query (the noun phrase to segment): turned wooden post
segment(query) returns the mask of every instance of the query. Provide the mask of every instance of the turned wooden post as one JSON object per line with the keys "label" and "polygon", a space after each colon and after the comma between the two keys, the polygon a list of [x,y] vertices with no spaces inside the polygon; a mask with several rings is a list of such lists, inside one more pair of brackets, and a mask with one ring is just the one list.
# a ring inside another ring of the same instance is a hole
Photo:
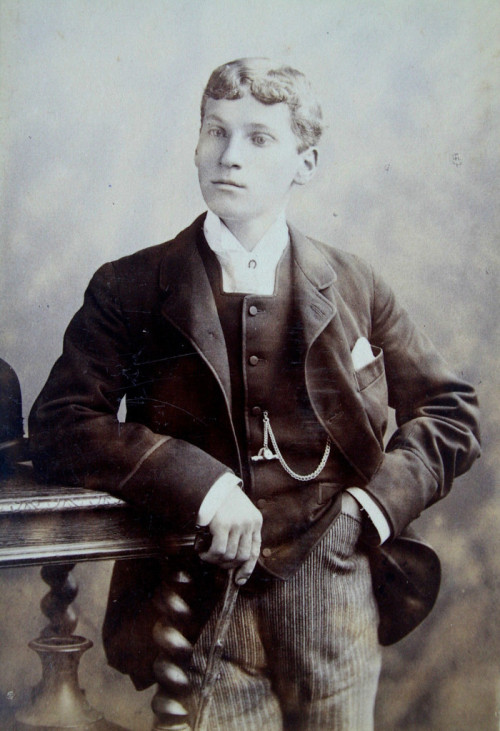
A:
{"label": "turned wooden post", "polygon": [[156,716],[152,731],[189,731],[197,725],[195,718],[190,716],[186,701],[191,692],[189,669],[195,643],[226,586],[227,573],[199,560],[198,554],[208,550],[211,540],[209,529],[201,529],[194,535],[172,535],[161,539],[159,545],[163,555],[167,556],[162,565],[161,581],[155,597],[155,603],[161,615],[153,630],[153,638],[160,651],[154,666],[158,688],[151,705]]}
{"label": "turned wooden post", "polygon": [[161,613],[161,618],[156,624],[153,631],[153,638],[160,650],[154,666],[155,675],[158,683],[158,689],[152,701],[152,706],[156,719],[153,727],[154,731],[189,731],[191,727],[189,723],[189,713],[184,704],[186,698],[190,692],[190,683],[187,673],[193,650],[193,641],[196,634],[196,624],[190,605],[193,601],[196,588],[188,566],[183,570],[177,564],[175,568],[171,568],[167,560],[164,565],[161,584],[154,601]]}
{"label": "turned wooden post", "polygon": [[43,579],[50,587],[50,591],[42,598],[41,605],[42,612],[50,620],[39,638],[30,642],[29,646],[39,655],[42,665],[42,680],[32,691],[32,703],[27,707],[16,712],[18,727],[22,729],[47,728],[55,729],[72,728],[88,729],[103,719],[103,715],[91,707],[78,683],[78,669],[80,658],[93,644],[89,639],[71,634],[78,622],[75,612],[70,606],[77,594],[78,590],[76,583],[70,573],[75,563],[58,565],[49,565],[42,567],[41,574]]}
{"label": "turned wooden post", "polygon": [[50,586],[50,590],[42,599],[40,605],[43,613],[51,622],[42,630],[41,637],[66,637],[71,635],[76,628],[78,621],[75,610],[70,606],[78,594],[78,586],[71,572],[76,564],[49,565],[43,566],[41,570],[41,578]]}

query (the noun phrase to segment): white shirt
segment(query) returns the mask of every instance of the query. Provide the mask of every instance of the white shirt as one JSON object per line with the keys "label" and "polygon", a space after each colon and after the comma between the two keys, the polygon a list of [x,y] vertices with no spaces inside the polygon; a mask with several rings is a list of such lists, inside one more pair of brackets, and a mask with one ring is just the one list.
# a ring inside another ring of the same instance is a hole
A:
{"label": "white shirt", "polygon": [[289,234],[284,212],[279,216],[257,244],[252,251],[247,251],[220,219],[213,212],[208,211],[204,224],[204,232],[208,245],[216,255],[222,269],[223,291],[229,293],[246,293],[260,295],[273,295],[274,291],[276,270],[283,253],[289,242]]}
{"label": "white shirt", "polygon": [[[243,293],[265,295],[272,295],[274,292],[276,273],[280,259],[289,242],[289,233],[284,212],[277,218],[251,252],[247,251],[220,219],[209,209],[204,224],[204,234],[208,244],[217,257],[221,267],[223,280],[223,290],[228,293]],[[235,474],[227,472],[216,480],[203,500],[198,513],[197,524],[204,526],[209,524],[221,504],[230,497],[232,490],[243,488],[243,483]],[[368,514],[379,535],[381,544],[390,537],[390,527],[382,511],[366,491],[357,487],[349,487],[348,491]]]}

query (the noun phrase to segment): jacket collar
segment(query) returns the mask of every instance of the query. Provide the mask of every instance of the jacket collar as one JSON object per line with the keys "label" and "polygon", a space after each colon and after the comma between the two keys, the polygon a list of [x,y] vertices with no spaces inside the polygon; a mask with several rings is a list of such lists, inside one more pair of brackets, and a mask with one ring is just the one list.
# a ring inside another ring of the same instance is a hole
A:
{"label": "jacket collar", "polygon": [[229,365],[225,341],[210,283],[197,246],[197,237],[201,235],[204,214],[195,220],[193,224],[179,234],[168,246],[160,270],[160,286],[164,293],[162,313],[192,344],[209,366],[223,391],[229,412],[231,401],[231,390]]}
{"label": "jacket collar", "polygon": [[[160,269],[160,286],[165,294],[163,315],[189,339],[215,372],[230,400],[230,376],[225,341],[208,277],[197,246],[197,237],[202,235],[204,213],[169,244]],[[336,314],[335,300],[325,296],[324,292],[334,283],[337,277],[335,271],[315,244],[294,227],[289,225],[294,267],[294,283],[297,306],[303,325],[306,344],[310,345]]]}
{"label": "jacket collar", "polygon": [[296,264],[313,287],[321,291],[332,285],[337,280],[337,275],[335,271],[316,245],[308,238],[292,225],[288,224],[293,253]]}
{"label": "jacket collar", "polygon": [[296,311],[302,322],[305,344],[308,349],[336,314],[337,310],[335,297],[331,288],[337,277],[336,272],[321,252],[313,242],[292,226],[289,226],[294,266],[293,272],[294,280],[294,294]]}

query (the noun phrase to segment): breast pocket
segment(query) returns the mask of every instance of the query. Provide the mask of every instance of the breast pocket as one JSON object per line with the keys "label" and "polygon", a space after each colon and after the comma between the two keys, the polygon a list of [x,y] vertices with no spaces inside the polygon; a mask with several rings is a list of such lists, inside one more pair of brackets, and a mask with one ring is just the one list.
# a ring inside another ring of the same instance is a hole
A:
{"label": "breast pocket", "polygon": [[374,360],[355,372],[356,381],[361,398],[369,420],[373,430],[383,449],[383,439],[387,427],[388,409],[388,394],[387,383],[385,374],[384,359],[382,349],[376,346],[372,346],[372,351],[375,356]]}

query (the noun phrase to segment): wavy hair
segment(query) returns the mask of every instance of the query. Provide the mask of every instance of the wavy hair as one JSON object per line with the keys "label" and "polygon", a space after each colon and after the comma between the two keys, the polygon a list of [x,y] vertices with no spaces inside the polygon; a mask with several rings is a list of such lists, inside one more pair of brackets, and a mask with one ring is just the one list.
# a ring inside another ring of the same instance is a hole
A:
{"label": "wavy hair", "polygon": [[321,107],[314,95],[310,84],[303,73],[289,66],[277,65],[265,58],[245,58],[232,61],[220,66],[213,71],[203,93],[201,105],[201,122],[203,123],[207,101],[209,99],[221,99],[234,100],[242,98],[246,93],[250,93],[255,99],[264,104],[285,103],[290,110],[292,130],[300,142],[299,153],[317,144],[323,130]]}

